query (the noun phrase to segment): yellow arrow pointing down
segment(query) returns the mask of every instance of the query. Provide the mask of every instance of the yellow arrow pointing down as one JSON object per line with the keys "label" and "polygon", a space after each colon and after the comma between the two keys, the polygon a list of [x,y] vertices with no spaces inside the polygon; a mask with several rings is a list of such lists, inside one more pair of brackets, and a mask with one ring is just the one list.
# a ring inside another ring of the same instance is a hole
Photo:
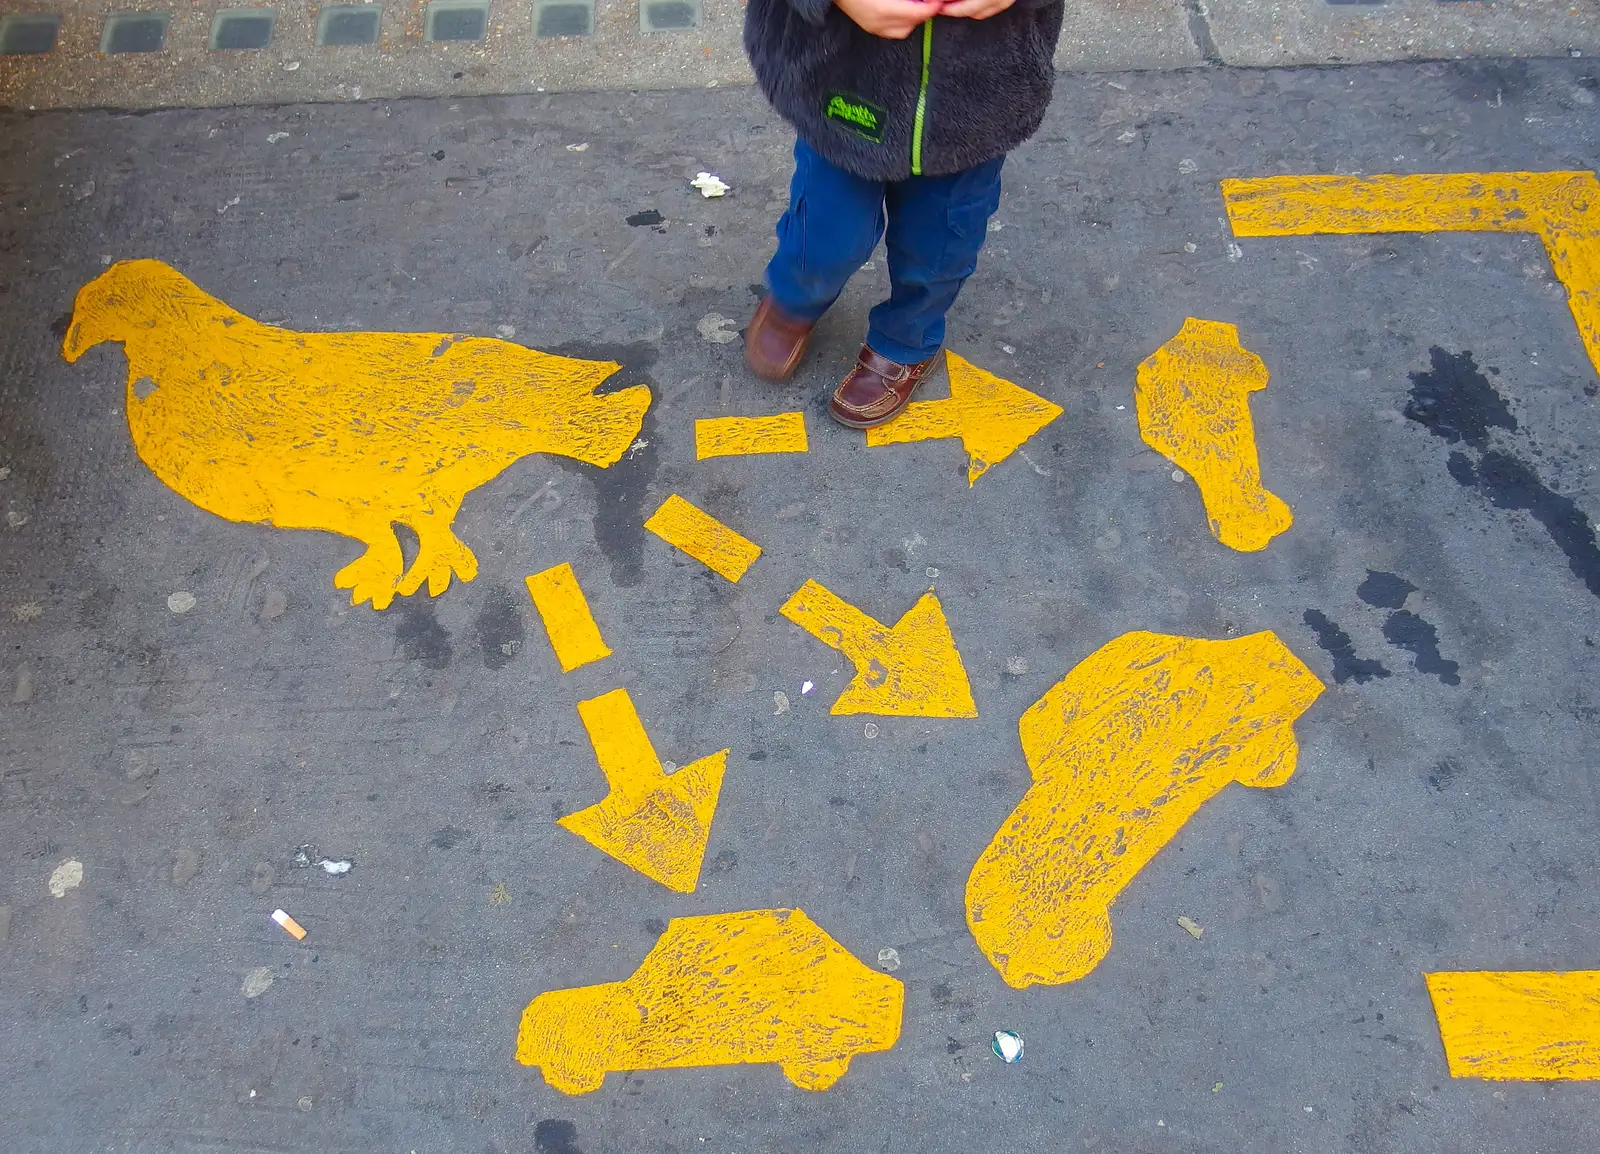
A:
{"label": "yellow arrow pointing down", "polygon": [[865,714],[935,717],[978,717],[964,666],[937,598],[930,589],[891,629],[860,611],[815,581],[808,581],[780,608],[780,613],[824,643],[844,653],[856,667],[856,676],[830,709],[834,715]]}
{"label": "yellow arrow pointing down", "polygon": [[977,367],[956,354],[946,351],[951,396],[946,399],[914,402],[894,421],[867,431],[866,445],[873,447],[935,439],[960,438],[969,456],[969,488],[991,467],[1003,461],[1063,412],[1061,406]]}
{"label": "yellow arrow pointing down", "polygon": [[729,754],[726,749],[666,774],[626,689],[618,689],[595,699],[579,702],[577,708],[611,790],[601,802],[559,819],[558,824],[624,864],[678,892],[689,893],[695,889]]}

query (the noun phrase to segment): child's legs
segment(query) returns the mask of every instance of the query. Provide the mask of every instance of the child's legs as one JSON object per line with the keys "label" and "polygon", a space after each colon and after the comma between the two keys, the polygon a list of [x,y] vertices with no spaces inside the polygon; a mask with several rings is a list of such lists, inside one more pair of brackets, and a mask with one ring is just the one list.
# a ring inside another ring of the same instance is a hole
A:
{"label": "child's legs", "polygon": [[867,261],[884,230],[884,183],[859,178],[827,162],[802,139],[797,139],[790,205],[777,224],[778,249],[767,269],[767,283],[775,304],[785,314],[797,320],[815,321],[830,307],[852,275]]}
{"label": "child's legs", "polygon": [[987,223],[999,205],[1003,156],[960,173],[938,177],[913,177],[887,186],[888,223],[887,244],[892,297],[872,310],[867,344],[877,353],[901,364],[917,363],[935,355],[944,341],[946,315],[967,278],[974,272],[987,232]]}

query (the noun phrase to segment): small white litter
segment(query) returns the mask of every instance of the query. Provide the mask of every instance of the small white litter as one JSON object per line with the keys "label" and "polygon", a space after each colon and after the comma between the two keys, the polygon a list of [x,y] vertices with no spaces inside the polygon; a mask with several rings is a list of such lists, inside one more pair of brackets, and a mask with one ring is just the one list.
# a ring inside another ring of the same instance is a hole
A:
{"label": "small white litter", "polygon": [[197,604],[197,598],[191,593],[187,591],[177,591],[168,596],[167,603],[170,612],[179,615],[186,614],[195,608]]}
{"label": "small white litter", "polygon": [[1024,1045],[1023,1039],[1013,1031],[999,1031],[995,1033],[992,1048],[995,1054],[1008,1064],[1020,1061],[1023,1055]]}
{"label": "small white litter", "polygon": [[275,144],[281,141],[289,138],[289,133],[280,131],[268,135],[267,140],[269,144]]}
{"label": "small white litter", "polygon": [[323,858],[318,863],[319,867],[327,874],[336,876],[346,874],[353,868],[353,861],[346,859],[335,860]]}
{"label": "small white litter", "polygon": [[713,173],[701,171],[690,183],[692,187],[698,189],[704,198],[715,198],[724,196],[732,188]]}
{"label": "small white litter", "polygon": [[808,694],[814,690],[814,682],[807,680],[802,683],[801,691],[802,695]]}
{"label": "small white litter", "polygon": [[588,150],[590,146],[588,142],[572,144],[566,146],[567,150],[580,153]]}

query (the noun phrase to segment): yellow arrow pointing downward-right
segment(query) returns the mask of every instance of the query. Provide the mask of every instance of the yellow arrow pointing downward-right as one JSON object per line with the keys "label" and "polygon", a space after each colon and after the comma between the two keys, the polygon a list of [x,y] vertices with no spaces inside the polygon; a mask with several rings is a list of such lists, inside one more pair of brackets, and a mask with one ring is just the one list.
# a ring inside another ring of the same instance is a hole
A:
{"label": "yellow arrow pointing downward-right", "polygon": [[960,438],[969,456],[969,488],[992,466],[1002,462],[1036,433],[1064,411],[1059,405],[975,366],[953,352],[946,352],[950,389],[950,398],[914,402],[895,420],[867,431],[866,444],[873,447],[944,438]]}
{"label": "yellow arrow pointing downward-right", "polygon": [[938,599],[930,589],[891,629],[844,601],[815,581],[808,580],[780,609],[781,614],[826,644],[844,653],[856,667],[856,676],[830,710],[834,715],[867,714],[933,717],[978,717],[965,670]]}

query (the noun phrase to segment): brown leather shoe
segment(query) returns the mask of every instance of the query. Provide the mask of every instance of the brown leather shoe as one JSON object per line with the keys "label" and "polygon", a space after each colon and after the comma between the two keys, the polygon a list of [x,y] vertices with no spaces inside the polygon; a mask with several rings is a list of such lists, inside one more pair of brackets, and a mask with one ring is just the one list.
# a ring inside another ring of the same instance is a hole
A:
{"label": "brown leather shoe", "polygon": [[888,423],[909,404],[915,390],[933,363],[933,358],[909,365],[901,364],[881,356],[868,347],[863,345],[856,364],[834,393],[829,408],[830,415],[838,422],[852,428],[865,429]]}
{"label": "brown leather shoe", "polygon": [[760,301],[745,334],[747,364],[759,377],[775,382],[785,382],[793,376],[809,345],[814,323],[790,319],[777,308],[769,294]]}

